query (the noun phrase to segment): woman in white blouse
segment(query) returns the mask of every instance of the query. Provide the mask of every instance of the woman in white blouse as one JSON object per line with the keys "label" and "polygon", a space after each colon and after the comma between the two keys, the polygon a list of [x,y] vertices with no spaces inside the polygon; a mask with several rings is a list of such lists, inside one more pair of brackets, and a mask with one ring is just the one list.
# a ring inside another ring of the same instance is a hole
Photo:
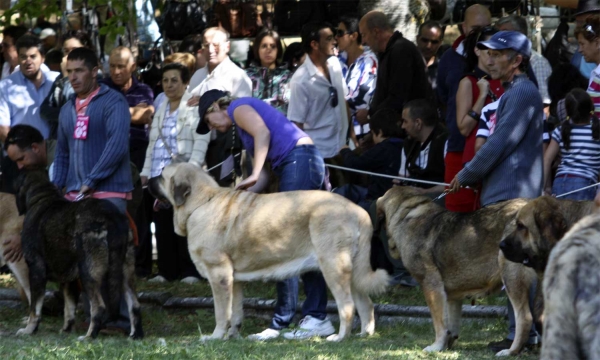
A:
{"label": "woman in white blouse", "polygon": [[[142,183],[146,184],[149,178],[159,176],[165,166],[169,165],[172,161],[193,163],[199,166],[203,163],[210,138],[210,134],[200,135],[195,132],[199,119],[197,108],[186,106],[187,101],[191,95],[186,91],[190,78],[190,73],[187,67],[178,63],[171,63],[162,68],[162,84],[167,100],[163,102],[155,113],[151,127],[147,151],[143,169],[141,173]],[[155,211],[152,216],[152,220],[155,224],[155,233],[157,245],[159,275],[149,281],[160,282],[182,279],[183,282],[192,283],[197,281],[199,276],[190,258],[186,239],[175,234],[173,227],[173,209],[155,206]]]}

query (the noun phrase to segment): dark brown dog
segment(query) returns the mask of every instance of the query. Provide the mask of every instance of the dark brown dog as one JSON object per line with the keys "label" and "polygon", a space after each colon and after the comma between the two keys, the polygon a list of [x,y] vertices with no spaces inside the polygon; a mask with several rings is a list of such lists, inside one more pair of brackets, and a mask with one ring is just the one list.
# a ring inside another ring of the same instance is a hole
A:
{"label": "dark brown dog", "polygon": [[47,280],[59,282],[63,291],[65,303],[63,331],[70,331],[74,323],[76,305],[68,284],[79,277],[90,300],[91,315],[89,328],[85,337],[96,337],[106,317],[106,308],[100,290],[103,280],[107,277],[109,289],[108,310],[111,315],[118,313],[121,296],[124,292],[131,320],[131,338],[143,338],[140,308],[134,286],[134,251],[127,218],[118,211],[114,205],[105,200],[87,199],[72,203],[64,199],[42,170],[24,170],[19,175],[14,185],[18,192],[16,199],[17,207],[20,213],[26,215],[23,223],[22,242],[23,253],[29,269],[29,282],[31,293],[29,320],[25,328],[19,330],[16,335],[31,334],[36,331],[41,320],[41,312]]}

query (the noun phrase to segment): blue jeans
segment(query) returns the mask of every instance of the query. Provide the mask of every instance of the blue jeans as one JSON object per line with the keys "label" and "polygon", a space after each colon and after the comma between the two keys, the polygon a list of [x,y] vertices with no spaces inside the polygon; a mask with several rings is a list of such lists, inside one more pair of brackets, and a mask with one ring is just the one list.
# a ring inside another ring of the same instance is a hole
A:
{"label": "blue jeans", "polygon": [[[315,190],[320,189],[323,183],[325,170],[323,158],[314,145],[301,145],[295,147],[274,171],[280,177],[279,186],[280,192],[299,190]],[[289,326],[295,314],[298,298],[299,277],[293,277],[277,283],[277,301],[273,318],[269,328],[280,330]],[[327,287],[321,272],[314,271],[300,275],[303,281],[306,298],[302,308],[302,317],[309,315],[322,320],[326,318],[327,293]]]}
{"label": "blue jeans", "polygon": [[[595,184],[596,182],[589,179],[583,177],[579,177],[563,175],[558,175],[555,179],[552,188],[552,194],[559,195],[591,185]],[[596,186],[588,189],[571,194],[564,197],[564,199],[577,200],[594,200],[597,190]]]}
{"label": "blue jeans", "polygon": [[368,212],[370,208],[373,201],[367,199],[368,189],[364,187],[352,184],[347,184],[340,187],[336,188],[333,192],[342,196],[363,208]]}

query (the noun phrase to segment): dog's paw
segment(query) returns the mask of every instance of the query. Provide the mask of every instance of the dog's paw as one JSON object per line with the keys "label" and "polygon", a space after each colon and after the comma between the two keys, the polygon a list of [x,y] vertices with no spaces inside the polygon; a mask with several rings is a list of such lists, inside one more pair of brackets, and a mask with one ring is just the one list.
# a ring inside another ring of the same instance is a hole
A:
{"label": "dog's paw", "polygon": [[502,350],[497,353],[496,354],[497,357],[511,356],[512,355],[510,349],[504,349],[506,350]]}
{"label": "dog's paw", "polygon": [[438,352],[444,350],[444,346],[440,345],[433,343],[435,344],[430,345],[423,349],[423,351],[428,352]]}
{"label": "dog's paw", "polygon": [[85,335],[83,336],[79,336],[77,339],[77,341],[83,342],[84,341],[90,341],[93,339],[90,337]]}
{"label": "dog's paw", "polygon": [[334,342],[338,342],[344,339],[343,338],[343,337],[338,334],[332,334],[326,338],[327,341]]}
{"label": "dog's paw", "polygon": [[214,337],[211,335],[203,335],[200,337],[200,341],[203,342],[218,340],[222,340],[222,338],[218,338]]}
{"label": "dog's paw", "polygon": [[26,328],[19,329],[16,333],[17,336],[26,335],[31,335],[33,332],[26,327]]}

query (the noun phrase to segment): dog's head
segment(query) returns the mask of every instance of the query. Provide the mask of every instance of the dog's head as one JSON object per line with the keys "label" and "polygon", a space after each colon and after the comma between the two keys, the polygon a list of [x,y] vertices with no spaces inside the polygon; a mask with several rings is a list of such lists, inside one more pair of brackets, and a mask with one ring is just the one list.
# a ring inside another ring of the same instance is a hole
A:
{"label": "dog's head", "polygon": [[435,207],[436,205],[432,203],[430,198],[423,196],[415,189],[411,187],[401,186],[394,186],[376,201],[377,219],[375,226],[376,231],[383,223],[387,231],[388,236],[390,255],[395,258],[399,259],[400,255],[399,250],[400,242],[397,238],[398,233],[402,231],[400,228],[400,223],[410,217],[418,217],[423,211],[427,212],[430,206],[420,206],[428,204]]}
{"label": "dog's head", "polygon": [[[163,170],[161,175],[150,179],[148,185],[148,189],[151,194],[160,201],[167,201],[173,206],[175,219],[175,228],[177,235],[186,236],[185,221],[191,212],[191,210],[186,208],[193,193],[203,187],[219,187],[215,180],[211,176],[196,165],[188,163],[177,163],[166,166]],[[192,197],[195,199],[200,199],[200,192]]]}
{"label": "dog's head", "polygon": [[561,210],[558,200],[552,197],[544,196],[529,202],[518,211],[514,220],[513,228],[503,239],[499,245],[506,259],[528,266],[539,272],[543,272],[546,266],[550,252],[558,241],[563,237],[567,230],[567,221]]}
{"label": "dog's head", "polygon": [[50,193],[54,196],[57,194],[57,190],[49,180],[47,172],[43,169],[21,169],[18,175],[14,182],[14,188],[17,192],[15,198],[19,215],[24,215],[31,206]]}

